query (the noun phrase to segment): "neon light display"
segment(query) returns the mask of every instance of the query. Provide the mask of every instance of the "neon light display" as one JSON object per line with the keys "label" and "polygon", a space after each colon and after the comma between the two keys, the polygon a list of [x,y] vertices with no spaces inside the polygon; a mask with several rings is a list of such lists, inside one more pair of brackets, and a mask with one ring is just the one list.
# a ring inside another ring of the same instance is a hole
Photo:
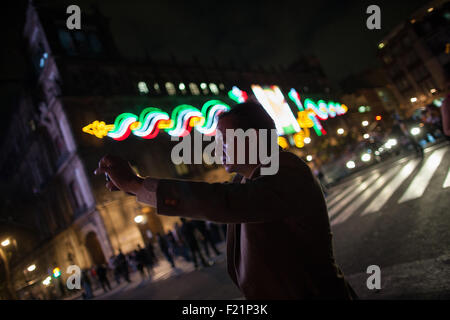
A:
{"label": "neon light display", "polygon": [[296,90],[292,88],[291,89],[288,94],[289,98],[294,102],[300,111],[302,111],[304,110],[303,106],[301,102],[300,96]]}
{"label": "neon light display", "polygon": [[248,98],[248,96],[246,92],[241,90],[236,86],[234,86],[233,85],[232,90],[231,89],[228,93],[229,98],[238,103],[242,103],[246,101]]}
{"label": "neon light display", "polygon": [[300,127],[294,116],[281,91],[278,86],[274,86],[263,88],[258,85],[252,85],[251,87],[254,94],[257,99],[267,112],[271,116],[275,123],[278,134],[281,135],[292,134],[300,131]]}
{"label": "neon light display", "polygon": [[[82,129],[86,133],[93,135],[99,138],[109,137],[115,140],[120,141],[127,139],[131,134],[144,139],[154,139],[162,130],[172,136],[183,137],[189,134],[193,128],[205,135],[214,135],[217,127],[217,116],[221,113],[229,110],[230,106],[219,100],[210,100],[205,103],[200,110],[191,105],[183,104],[177,106],[170,115],[157,107],[147,107],[138,115],[131,113],[123,113],[117,116],[113,124],[107,124],[103,121],[96,120]],[[262,87],[258,85],[251,85],[255,97],[274,121],[279,136],[292,135],[291,140],[297,147],[302,148],[304,144],[304,139],[310,137],[310,128],[313,128],[318,137],[327,134],[320,122],[346,113],[348,109],[346,105],[331,101],[327,103],[323,100],[314,101],[308,98],[304,99],[303,104],[299,94],[294,88],[290,89],[288,96],[298,108],[297,119],[294,115],[283,94],[278,86]],[[242,103],[248,100],[248,94],[235,86],[228,93],[229,98],[238,103]],[[286,138],[278,140],[283,149],[289,147]]]}
{"label": "neon light display", "polygon": [[320,100],[316,103],[308,98],[304,100],[304,106],[301,102],[300,96],[295,89],[292,88],[288,95],[292,101],[296,104],[297,108],[300,110],[299,114],[304,110],[309,111],[307,115],[311,120],[314,123],[313,128],[318,136],[326,133],[319,120],[327,120],[329,117],[332,118],[336,117],[338,115],[342,115],[346,113],[348,109],[346,105],[338,103],[331,101],[327,104],[324,100]]}
{"label": "neon light display", "polygon": [[227,104],[219,100],[209,100],[203,106],[201,111],[190,105],[185,104],[177,106],[172,112],[172,116],[158,108],[150,107],[143,109],[139,116],[131,113],[123,113],[116,117],[113,125],[97,120],[82,128],[83,132],[94,135],[99,138],[107,136],[115,140],[120,141],[124,140],[129,137],[131,133],[136,136],[146,139],[152,139],[156,137],[161,129],[166,131],[169,135],[183,137],[190,133],[193,126],[201,133],[207,135],[214,135],[217,125],[217,116],[221,113],[230,109]]}

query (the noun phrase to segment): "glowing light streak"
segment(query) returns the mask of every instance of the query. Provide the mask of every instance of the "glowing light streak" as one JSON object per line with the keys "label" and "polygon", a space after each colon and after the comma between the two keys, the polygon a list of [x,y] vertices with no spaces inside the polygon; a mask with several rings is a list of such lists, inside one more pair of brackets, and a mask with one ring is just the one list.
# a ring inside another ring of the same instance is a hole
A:
{"label": "glowing light streak", "polygon": [[301,129],[283,95],[280,89],[276,86],[272,86],[264,89],[258,85],[252,85],[251,87],[254,94],[257,99],[274,121],[276,126],[277,132],[280,135],[290,134],[301,131]]}
{"label": "glowing light streak", "polygon": [[248,98],[248,96],[246,92],[241,90],[236,86],[234,86],[233,85],[232,90],[231,89],[228,93],[229,98],[238,103],[242,103],[246,101]]}

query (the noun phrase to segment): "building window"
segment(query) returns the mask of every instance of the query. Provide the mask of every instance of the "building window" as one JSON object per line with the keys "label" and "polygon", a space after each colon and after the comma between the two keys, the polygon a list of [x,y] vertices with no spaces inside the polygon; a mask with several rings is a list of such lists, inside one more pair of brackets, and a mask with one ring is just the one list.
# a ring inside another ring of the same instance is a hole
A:
{"label": "building window", "polygon": [[182,94],[186,94],[187,90],[186,92],[186,87],[184,83],[180,83],[179,86],[179,90],[180,90]]}
{"label": "building window", "polygon": [[68,55],[72,56],[76,55],[76,48],[73,40],[69,32],[60,29],[59,31],[58,29],[58,35],[62,46],[65,50]]}
{"label": "building window", "polygon": [[217,95],[219,94],[219,90],[216,84],[212,83],[210,83],[209,86],[210,91],[214,94]]}
{"label": "building window", "polygon": [[148,88],[145,82],[142,81],[138,83],[138,88],[140,93],[143,94],[148,94],[149,92]]}
{"label": "building window", "polygon": [[202,83],[201,82],[200,87],[202,90],[203,94],[205,94],[205,95],[209,93],[208,88],[206,83]]}
{"label": "building window", "polygon": [[88,37],[89,39],[90,46],[93,52],[97,54],[102,52],[102,45],[96,34],[92,33],[90,33]]}
{"label": "building window", "polygon": [[156,93],[160,94],[161,92],[160,87],[158,83],[154,83],[154,88],[156,92]]}
{"label": "building window", "polygon": [[220,90],[225,90],[225,85],[222,83],[220,83],[219,86]]}
{"label": "building window", "polygon": [[165,85],[166,90],[169,95],[176,95],[176,89],[173,83],[171,82],[166,82]]}
{"label": "building window", "polygon": [[85,33],[80,31],[76,31],[74,34],[74,37],[77,44],[78,49],[79,47],[79,52],[84,53],[84,54],[89,53],[90,50],[87,38]]}
{"label": "building window", "polygon": [[189,83],[189,88],[191,92],[192,95],[199,95],[200,93],[198,86],[194,83]]}

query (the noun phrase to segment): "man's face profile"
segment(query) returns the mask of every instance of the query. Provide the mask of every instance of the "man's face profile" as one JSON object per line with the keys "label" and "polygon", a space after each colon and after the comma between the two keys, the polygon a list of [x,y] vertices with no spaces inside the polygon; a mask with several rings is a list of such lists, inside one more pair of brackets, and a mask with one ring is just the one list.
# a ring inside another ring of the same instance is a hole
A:
{"label": "man's face profile", "polygon": [[[235,172],[239,172],[239,168],[246,164],[238,164],[237,158],[236,147],[237,143],[236,138],[233,144],[227,143],[226,134],[226,130],[229,129],[236,130],[236,128],[233,115],[229,115],[219,120],[217,127],[217,129],[222,134],[216,135],[216,138],[222,139],[222,151],[223,149],[222,159],[223,165],[226,171],[230,173]],[[231,150],[232,147],[235,150]],[[232,155],[233,159],[230,159]]]}

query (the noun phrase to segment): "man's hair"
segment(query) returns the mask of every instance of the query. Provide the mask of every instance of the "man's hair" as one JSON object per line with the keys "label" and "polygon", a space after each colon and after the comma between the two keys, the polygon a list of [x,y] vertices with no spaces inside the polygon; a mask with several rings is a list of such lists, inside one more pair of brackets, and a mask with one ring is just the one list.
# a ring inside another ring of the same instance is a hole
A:
{"label": "man's hair", "polygon": [[240,128],[244,130],[251,129],[276,129],[274,121],[260,104],[255,102],[246,102],[232,106],[230,110],[219,115],[218,120],[228,117],[233,117],[233,123],[236,129]]}

